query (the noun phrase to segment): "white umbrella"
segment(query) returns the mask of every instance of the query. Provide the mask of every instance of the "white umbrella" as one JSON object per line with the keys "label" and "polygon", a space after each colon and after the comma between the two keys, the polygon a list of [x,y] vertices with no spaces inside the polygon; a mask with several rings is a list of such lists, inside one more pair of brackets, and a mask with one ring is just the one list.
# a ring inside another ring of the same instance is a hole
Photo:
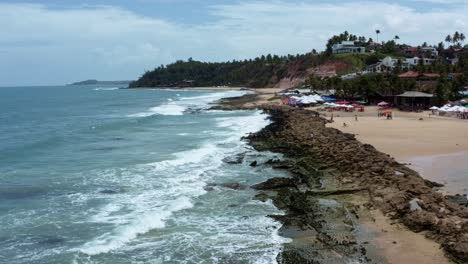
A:
{"label": "white umbrella", "polygon": [[434,106],[429,109],[431,110],[439,110],[439,108],[435,106]]}

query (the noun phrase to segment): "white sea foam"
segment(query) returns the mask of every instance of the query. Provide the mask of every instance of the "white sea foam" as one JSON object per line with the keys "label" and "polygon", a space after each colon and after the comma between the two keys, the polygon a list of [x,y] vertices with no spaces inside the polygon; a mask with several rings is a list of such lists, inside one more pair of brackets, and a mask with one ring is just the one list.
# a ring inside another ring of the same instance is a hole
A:
{"label": "white sea foam", "polygon": [[118,87],[97,87],[99,88],[94,88],[95,91],[108,91],[117,90],[120,88]]}
{"label": "white sea foam", "polygon": [[[103,223],[114,226],[111,230],[106,231],[80,247],[77,251],[92,256],[119,250],[125,251],[135,245],[134,241],[151,230],[165,227],[167,221],[177,212],[188,209],[193,207],[193,199],[207,193],[204,189],[205,185],[215,177],[219,177],[223,172],[219,169],[223,162],[223,157],[244,151],[245,144],[238,139],[247,133],[257,131],[269,123],[259,111],[249,115],[220,118],[216,120],[220,128],[229,128],[225,137],[219,136],[195,149],[174,153],[172,159],[139,165],[133,168],[111,169],[99,172],[95,179],[99,185],[117,183],[127,187],[128,191],[110,196],[104,194],[99,198],[109,202],[97,212],[93,211],[89,221],[96,223]],[[231,235],[220,239],[234,239],[236,235]],[[239,241],[248,241],[244,238],[239,237]],[[263,228],[264,223],[258,223]],[[133,245],[123,247],[129,244]]]}
{"label": "white sea foam", "polygon": [[155,228],[162,228],[166,225],[164,221],[176,211],[190,208],[193,206],[188,197],[179,197],[166,205],[161,211],[151,211],[140,216],[128,224],[117,228],[113,234],[105,234],[86,244],[79,251],[88,255],[95,255],[108,252],[112,250],[123,246],[130,241],[136,238],[138,235],[143,234]]}
{"label": "white sea foam", "polygon": [[226,98],[239,96],[245,94],[245,91],[226,91],[222,92],[217,92],[205,94],[205,95],[189,97],[180,97],[176,99],[168,99],[168,103],[161,104],[161,105],[149,108],[147,111],[134,114],[126,115],[129,117],[147,117],[155,115],[167,115],[178,116],[183,115],[185,111],[189,108],[200,109],[206,109],[209,105],[211,103],[222,98]]}

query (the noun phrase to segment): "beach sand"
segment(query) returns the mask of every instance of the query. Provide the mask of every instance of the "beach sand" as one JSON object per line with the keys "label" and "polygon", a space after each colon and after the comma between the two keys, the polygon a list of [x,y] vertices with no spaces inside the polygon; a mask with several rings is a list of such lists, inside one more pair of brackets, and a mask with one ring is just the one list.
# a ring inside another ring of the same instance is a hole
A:
{"label": "beach sand", "polygon": [[[465,194],[468,184],[468,121],[447,117],[429,116],[429,112],[417,113],[411,113],[394,110],[393,120],[377,117],[377,107],[366,107],[366,112],[358,113],[334,112],[334,122],[327,126],[339,129],[344,132],[355,134],[357,139],[364,143],[371,144],[380,151],[391,155],[401,162],[407,163],[424,177],[430,180],[442,183],[447,185],[440,189],[445,193],[454,194]],[[328,119],[332,116],[330,112],[322,112]],[[357,113],[359,121],[354,121]],[[345,128],[342,123],[348,124]]]}
{"label": "beach sand", "polygon": [[361,220],[361,225],[358,233],[361,239],[369,240],[367,255],[377,263],[400,263],[398,264],[411,263],[438,264],[452,263],[445,255],[439,244],[425,237],[420,233],[416,233],[409,230],[401,224],[385,217],[380,211],[374,210],[370,212],[371,219]]}
{"label": "beach sand", "polygon": [[[448,117],[430,116],[429,112],[413,113],[395,111],[392,121],[377,117],[378,107],[366,107],[366,112],[358,113],[334,112],[334,123],[328,124],[329,127],[336,128],[344,132],[355,134],[357,139],[364,143],[371,144],[380,151],[391,155],[401,162],[408,163],[409,167],[417,171],[426,179],[444,184],[440,191],[445,194],[466,194],[468,186],[468,121]],[[437,243],[426,238],[420,234],[412,232],[400,224],[394,223],[377,211],[373,211],[372,216],[373,221],[366,221],[362,223],[363,234],[371,234],[370,242],[375,250],[375,257],[382,257],[382,262],[391,263],[450,263]],[[329,120],[331,113],[324,112]],[[358,117],[358,121],[354,121],[356,113]],[[342,123],[348,124],[345,128]],[[373,252],[369,252],[372,257]]]}

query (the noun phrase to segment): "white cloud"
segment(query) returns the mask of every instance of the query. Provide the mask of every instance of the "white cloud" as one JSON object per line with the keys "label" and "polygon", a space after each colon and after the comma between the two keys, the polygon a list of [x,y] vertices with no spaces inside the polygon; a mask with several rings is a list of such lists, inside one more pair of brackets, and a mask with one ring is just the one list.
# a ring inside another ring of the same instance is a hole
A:
{"label": "white cloud", "polygon": [[295,4],[278,1],[272,2],[244,2],[234,4],[212,6],[209,11],[215,18],[214,22],[190,25],[184,25],[161,19],[143,16],[121,8],[109,6],[90,6],[66,9],[50,9],[42,5],[20,4],[0,4],[0,57],[0,85],[60,83],[89,78],[110,79],[122,79],[135,78],[145,70],[180,59],[191,57],[204,60],[226,60],[252,57],[266,53],[286,54],[306,52],[313,48],[322,50],[328,37],[345,30],[359,35],[374,36],[374,29],[379,28],[382,32],[380,39],[389,39],[398,34],[403,42],[419,44],[425,41],[435,44],[443,39],[445,35],[456,30],[468,33],[468,4],[460,4],[453,9],[421,11],[400,5],[374,2],[352,2],[336,4]]}

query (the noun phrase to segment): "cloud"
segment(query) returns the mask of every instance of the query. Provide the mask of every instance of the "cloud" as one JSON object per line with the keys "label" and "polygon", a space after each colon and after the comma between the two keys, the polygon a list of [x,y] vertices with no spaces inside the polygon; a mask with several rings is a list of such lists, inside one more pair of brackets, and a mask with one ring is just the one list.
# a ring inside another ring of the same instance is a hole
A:
{"label": "cloud", "polygon": [[425,41],[435,44],[454,31],[468,32],[468,4],[461,4],[453,8],[422,11],[399,4],[376,2],[352,2],[331,4],[244,1],[233,4],[213,5],[205,12],[209,22],[194,24],[181,24],[166,19],[144,16],[116,6],[86,6],[64,9],[51,9],[44,5],[22,4],[0,4],[0,57],[0,85],[64,83],[88,78],[109,79],[127,79],[136,78],[145,70],[180,59],[191,57],[195,59],[215,61],[247,58],[267,53],[288,54],[307,52],[313,49],[322,50],[328,37],[346,30],[355,34],[373,36],[376,28],[381,29],[382,33],[379,39],[390,39],[399,34],[402,42],[419,44]]}

